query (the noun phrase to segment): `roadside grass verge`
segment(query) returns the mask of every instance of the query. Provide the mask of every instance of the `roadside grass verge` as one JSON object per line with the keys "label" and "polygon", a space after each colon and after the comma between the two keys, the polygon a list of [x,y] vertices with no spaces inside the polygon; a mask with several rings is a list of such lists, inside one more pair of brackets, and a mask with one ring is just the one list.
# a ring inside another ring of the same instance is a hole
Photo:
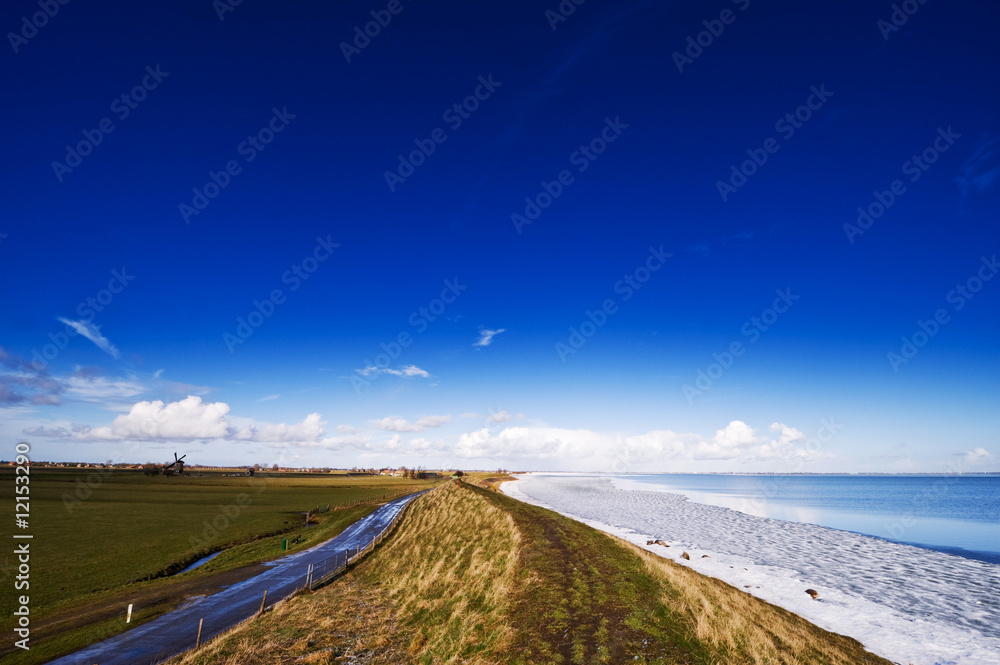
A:
{"label": "roadside grass verge", "polygon": [[663,663],[701,665],[892,664],[865,651],[856,640],[824,631],[803,619],[739,590],[553,512],[525,504],[483,487],[450,483],[414,501],[395,534],[354,569],[321,590],[302,594],[178,661],[184,665],[352,662],[365,663],[578,664],[601,663]]}

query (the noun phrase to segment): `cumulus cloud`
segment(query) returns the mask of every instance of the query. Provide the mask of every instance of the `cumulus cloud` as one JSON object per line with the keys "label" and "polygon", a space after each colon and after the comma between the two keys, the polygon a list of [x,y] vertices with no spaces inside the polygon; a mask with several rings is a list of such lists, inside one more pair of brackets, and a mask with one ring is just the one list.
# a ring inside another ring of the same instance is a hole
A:
{"label": "cumulus cloud", "polygon": [[497,433],[487,428],[461,435],[454,452],[457,457],[547,461],[550,468],[628,471],[649,463],[717,461],[749,462],[767,460],[815,459],[823,454],[805,447],[805,437],[798,430],[776,422],[770,429],[779,435],[775,438],[757,434],[747,423],[735,420],[709,437],[694,433],[680,433],[669,430],[657,430],[637,435],[625,436],[609,433],[546,427],[508,427]]}
{"label": "cumulus cloud", "polygon": [[318,413],[311,413],[302,422],[291,425],[285,423],[275,424],[253,425],[242,429],[228,437],[238,440],[248,440],[258,442],[283,443],[302,443],[319,441],[325,434],[325,422]]}
{"label": "cumulus cloud", "polygon": [[450,421],[451,415],[430,415],[423,417],[412,423],[400,417],[391,416],[376,420],[369,421],[370,426],[376,429],[397,432],[419,432],[429,428],[435,428],[443,425]]}
{"label": "cumulus cloud", "polygon": [[248,441],[266,443],[316,443],[324,438],[326,424],[318,413],[309,414],[302,422],[294,424],[251,424],[237,429],[228,416],[231,407],[223,402],[203,402],[199,396],[190,396],[175,402],[165,403],[160,400],[139,402],[132,405],[127,414],[119,415],[107,426],[92,427],[85,425],[75,425],[71,428],[38,426],[24,430],[26,434],[52,438],[63,438],[81,441],[172,441],[215,440]]}
{"label": "cumulus cloud", "polygon": [[118,359],[120,354],[118,349],[101,333],[99,327],[88,321],[75,321],[62,317],[58,317],[59,321],[73,328],[79,334],[88,339],[113,358]]}
{"label": "cumulus cloud", "polygon": [[993,455],[985,449],[981,447],[977,447],[969,451],[965,452],[962,458],[965,463],[971,465],[977,465],[992,461]]}
{"label": "cumulus cloud", "polygon": [[382,373],[407,378],[421,377],[422,378],[427,378],[431,375],[426,371],[414,365],[409,365],[401,369],[383,368],[379,368],[375,366],[368,366],[362,369],[354,370],[359,374],[363,376],[369,376]]}
{"label": "cumulus cloud", "polygon": [[492,342],[494,337],[506,331],[507,330],[502,328],[494,330],[484,328],[480,328],[479,334],[479,338],[473,345],[477,347],[484,347],[489,346]]}

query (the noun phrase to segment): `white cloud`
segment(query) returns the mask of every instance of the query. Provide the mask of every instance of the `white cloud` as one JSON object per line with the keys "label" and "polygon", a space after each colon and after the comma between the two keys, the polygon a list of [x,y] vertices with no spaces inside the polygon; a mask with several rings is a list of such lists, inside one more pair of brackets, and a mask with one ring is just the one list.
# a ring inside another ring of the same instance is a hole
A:
{"label": "white cloud", "polygon": [[418,377],[427,378],[431,375],[426,371],[414,365],[410,365],[398,370],[390,368],[380,368],[373,366],[369,366],[362,369],[354,370],[363,376],[369,376],[380,373],[393,375],[408,378]]}
{"label": "white cloud", "polygon": [[261,398],[255,401],[258,403],[264,402],[266,401],[275,400],[280,398],[280,394],[273,394]]}
{"label": "white cloud", "polygon": [[480,338],[472,345],[479,347],[489,346],[491,344],[494,337],[506,331],[506,329],[501,328],[495,330],[480,328]]}
{"label": "white cloud", "polygon": [[733,421],[710,438],[696,433],[680,433],[669,430],[657,430],[638,435],[624,436],[619,434],[546,427],[508,427],[496,433],[486,428],[463,434],[454,449],[455,456],[466,458],[482,458],[513,461],[547,461],[543,466],[553,469],[582,470],[634,471],[651,464],[714,462],[751,462],[765,460],[815,459],[824,455],[804,447],[805,437],[798,430],[777,423],[771,428],[780,434],[777,440],[758,435],[743,421]]}
{"label": "white cloud", "polygon": [[248,441],[267,443],[317,443],[325,434],[325,423],[318,413],[309,414],[300,424],[250,424],[237,429],[229,417],[230,406],[223,402],[206,403],[197,396],[189,396],[176,402],[146,401],[135,403],[126,414],[116,417],[109,426],[90,427],[85,425],[50,427],[39,426],[26,429],[24,433],[49,438],[67,438],[79,441],[177,441],[210,440]]}
{"label": "white cloud", "polygon": [[118,379],[110,379],[106,377],[89,375],[85,373],[78,373],[65,378],[66,392],[83,401],[94,402],[105,402],[109,400],[122,400],[132,398],[146,391],[146,387],[132,380]]}
{"label": "white cloud", "polygon": [[260,425],[253,425],[242,429],[229,437],[238,440],[246,440],[258,442],[283,443],[307,443],[319,441],[324,436],[326,423],[318,413],[311,413],[302,422],[292,425],[282,423],[275,425],[268,424]]}
{"label": "white cloud", "polygon": [[225,416],[230,410],[229,405],[222,402],[206,403],[196,396],[189,396],[182,400],[166,404],[160,400],[139,402],[133,405],[128,414],[116,417],[110,426],[88,429],[82,438],[102,440],[187,440],[225,438],[229,433],[229,422]]}
{"label": "white cloud", "polygon": [[975,465],[981,464],[990,461],[993,456],[989,451],[981,447],[977,447],[964,453],[963,460],[966,464]]}
{"label": "white cloud", "polygon": [[105,336],[101,334],[99,327],[88,321],[75,321],[61,317],[57,317],[59,321],[73,328],[79,334],[85,337],[91,341],[102,350],[109,354],[115,359],[119,358],[119,351]]}
{"label": "white cloud", "polygon": [[369,421],[370,426],[376,429],[397,432],[419,432],[429,428],[435,428],[443,425],[450,421],[451,415],[431,415],[425,416],[412,423],[400,417],[391,416],[376,420]]}

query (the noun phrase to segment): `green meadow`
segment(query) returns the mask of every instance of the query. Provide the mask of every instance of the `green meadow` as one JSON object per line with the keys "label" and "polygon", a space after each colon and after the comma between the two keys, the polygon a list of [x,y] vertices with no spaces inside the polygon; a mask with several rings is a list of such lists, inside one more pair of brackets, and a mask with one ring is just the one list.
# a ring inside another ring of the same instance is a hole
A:
{"label": "green meadow", "polygon": [[[146,477],[140,470],[52,469],[35,467],[31,470],[29,529],[13,529],[30,535],[30,590],[14,594],[13,581],[18,563],[11,547],[0,558],[0,581],[10,591],[0,595],[0,612],[11,618],[19,593],[29,594],[33,626],[47,618],[110,603],[136,592],[250,565],[282,556],[281,540],[288,539],[288,552],[310,547],[333,536],[370,511],[382,500],[430,487],[434,482],[390,477],[294,473],[261,473],[254,477],[217,474]],[[179,571],[210,553],[222,551],[220,555],[191,572],[177,575]],[[0,469],[0,483],[9,488],[14,487],[13,468]],[[3,498],[13,524],[13,491]],[[306,512],[329,505],[331,510],[314,514],[306,525]]]}

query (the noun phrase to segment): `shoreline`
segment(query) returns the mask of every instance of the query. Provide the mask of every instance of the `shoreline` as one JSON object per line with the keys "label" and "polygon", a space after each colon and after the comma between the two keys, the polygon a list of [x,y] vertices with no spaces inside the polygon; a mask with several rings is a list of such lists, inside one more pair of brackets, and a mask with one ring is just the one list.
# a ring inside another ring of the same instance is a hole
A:
{"label": "shoreline", "polygon": [[[900,663],[976,665],[1000,662],[1000,636],[990,636],[966,626],[960,626],[931,614],[929,620],[919,613],[906,614],[897,599],[866,597],[864,578],[871,577],[870,586],[876,586],[876,576],[894,575],[891,567],[865,573],[863,568],[853,566],[853,562],[865,558],[864,546],[845,564],[845,575],[816,576],[800,560],[819,558],[820,550],[799,552],[799,561],[754,561],[752,548],[710,548],[693,536],[684,540],[666,537],[665,532],[651,533],[623,524],[616,525],[569,510],[563,501],[544,501],[526,492],[522,475],[517,482],[509,481],[502,484],[500,490],[511,497],[558,512],[563,515],[620,538],[702,574],[719,579],[732,586],[792,612],[825,629],[857,639],[873,652]],[[646,510],[695,513],[679,520],[715,520],[714,528],[732,528],[735,522],[746,531],[748,525],[760,527],[764,538],[791,537],[825,535],[825,547],[833,540],[855,540],[871,550],[916,550],[889,553],[899,555],[892,565],[904,567],[916,557],[950,557],[968,563],[971,570],[997,565],[830,528],[761,518],[721,507],[691,502],[681,493],[645,490],[669,498]],[[803,593],[807,587],[820,591],[818,602]],[[585,479],[613,485],[611,478],[590,476]],[[672,547],[645,544],[660,537]],[[612,489],[616,492],[635,495],[642,490]],[[907,583],[907,574],[896,573],[896,582]],[[776,539],[771,548],[792,549]],[[947,561],[937,560],[941,570],[947,570]],[[886,544],[873,547],[860,539]],[[863,577],[861,588],[850,578]],[[758,537],[751,529],[746,535],[747,539]],[[689,553],[691,560],[681,558],[682,550]],[[642,521],[641,516],[633,515],[631,521]],[[628,515],[616,521],[629,522]],[[908,575],[927,574],[916,570]],[[919,591],[906,592],[919,597]],[[743,552],[737,555],[724,549]]]}
{"label": "shoreline", "polygon": [[[764,514],[759,514],[736,507],[720,499],[713,501],[705,497],[719,497],[713,492],[674,488],[654,483],[643,483],[629,478],[629,476],[690,475],[696,474],[651,474],[596,475],[582,477],[596,477],[607,478],[616,489],[624,491],[643,491],[660,492],[683,496],[691,502],[734,510],[754,517],[804,523],[798,520]],[[930,543],[893,539],[882,535],[854,529],[819,523],[819,521],[810,521],[806,523],[825,528],[877,539],[890,543],[909,546],[991,564],[1000,564],[1000,551],[980,550],[957,546],[938,545]],[[876,474],[887,476],[910,477],[922,476],[947,477],[949,474]],[[849,477],[848,474],[797,474],[803,476]],[[775,477],[781,474],[748,474],[739,475],[748,476]],[[710,474],[704,473],[699,476],[713,475],[724,476],[737,474]]]}

